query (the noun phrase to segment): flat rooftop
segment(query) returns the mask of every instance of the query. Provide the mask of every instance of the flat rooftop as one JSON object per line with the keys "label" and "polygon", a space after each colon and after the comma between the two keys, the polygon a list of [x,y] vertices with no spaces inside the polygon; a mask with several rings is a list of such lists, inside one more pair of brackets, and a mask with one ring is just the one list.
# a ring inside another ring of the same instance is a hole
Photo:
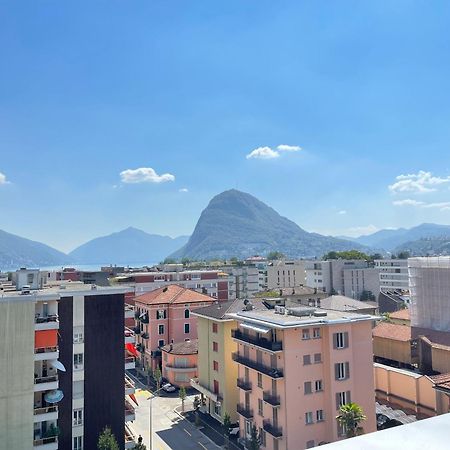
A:
{"label": "flat rooftop", "polygon": [[[329,310],[321,308],[312,308],[299,306],[297,307],[287,307],[286,310],[292,311],[302,316],[291,314],[283,314],[277,313],[274,309],[268,310],[260,310],[242,311],[230,314],[228,315],[239,321],[244,321],[267,326],[271,328],[290,328],[302,326],[339,323],[362,321],[378,319],[372,315]],[[315,316],[314,313],[325,314],[327,315]]]}

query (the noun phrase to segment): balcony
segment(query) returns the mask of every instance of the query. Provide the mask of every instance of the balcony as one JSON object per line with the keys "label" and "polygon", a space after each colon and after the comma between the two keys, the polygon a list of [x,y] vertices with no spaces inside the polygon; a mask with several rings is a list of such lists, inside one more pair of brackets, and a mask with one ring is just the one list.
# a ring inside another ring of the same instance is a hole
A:
{"label": "balcony", "polygon": [[40,439],[34,439],[33,443],[33,447],[34,449],[45,450],[58,450],[58,440],[57,436],[51,436],[53,437],[49,437]]}
{"label": "balcony", "polygon": [[203,385],[199,382],[198,378],[192,378],[190,381],[190,385],[195,389],[204,395],[208,398],[215,402],[222,401],[223,399],[221,395],[217,393],[215,393],[207,387]]}
{"label": "balcony", "polygon": [[137,326],[132,330],[132,332],[133,330],[135,335],[140,335],[141,333],[140,327],[138,326]]}
{"label": "balcony", "polygon": [[263,391],[263,401],[269,404],[274,407],[279,407],[280,405],[280,397],[279,395],[275,395],[270,392],[265,391],[264,393]]}
{"label": "balcony", "polygon": [[257,362],[243,356],[238,353],[233,353],[232,356],[233,360],[240,364],[255,370],[264,374],[274,379],[283,378],[283,370],[279,368],[273,368]]}
{"label": "balcony", "polygon": [[34,423],[36,423],[48,421],[56,421],[58,418],[58,406],[54,405],[53,406],[45,407],[34,408]]}
{"label": "balcony", "polygon": [[263,423],[263,428],[264,430],[275,438],[279,438],[283,437],[282,428],[278,426],[276,426],[269,420],[264,420]]}
{"label": "balcony", "polygon": [[125,444],[124,448],[127,449],[134,449],[136,445],[136,440],[135,436],[131,430],[126,424],[125,427],[125,434],[124,432],[125,438]]}
{"label": "balcony", "polygon": [[59,355],[58,347],[43,347],[39,348],[36,348],[35,351],[34,357],[34,361],[53,360],[54,360],[58,359]]}
{"label": "balcony", "polygon": [[185,366],[178,365],[174,365],[166,364],[165,367],[166,368],[171,371],[178,372],[184,372],[188,371],[190,372],[198,370],[196,365],[183,365]]}
{"label": "balcony", "polygon": [[58,315],[54,315],[40,316],[38,313],[35,318],[35,331],[44,330],[59,329],[59,322]]}
{"label": "balcony", "polygon": [[136,366],[135,359],[134,357],[126,357],[125,360],[125,370],[128,370],[135,369]]}
{"label": "balcony", "polygon": [[36,377],[34,380],[34,392],[41,392],[49,390],[53,390],[58,389],[59,384],[58,383],[58,378],[56,374],[52,376],[40,377]]}
{"label": "balcony", "polygon": [[133,406],[127,401],[125,401],[125,421],[127,422],[136,420],[135,419],[135,410]]}
{"label": "balcony", "polygon": [[141,338],[147,340],[149,339],[149,334],[146,332],[145,332],[141,334]]}
{"label": "balcony", "polygon": [[125,337],[125,343],[135,343],[135,334],[133,330],[127,327],[126,326],[124,331]]}
{"label": "balcony", "polygon": [[250,419],[253,418],[254,414],[253,415],[253,410],[248,407],[248,406],[242,404],[238,404],[237,407],[237,413],[246,418],[246,419]]}
{"label": "balcony", "polygon": [[245,380],[241,378],[238,378],[237,381],[237,387],[245,391],[251,391],[252,389],[252,383],[249,381]]}
{"label": "balcony", "polygon": [[129,305],[125,305],[125,319],[130,319],[135,317],[134,309],[133,307]]}
{"label": "balcony", "polygon": [[283,350],[283,346],[282,341],[272,341],[267,339],[252,335],[242,333],[240,330],[232,330],[232,337],[235,339],[248,344],[256,346],[268,351],[273,352],[279,352]]}
{"label": "balcony", "polygon": [[131,395],[135,393],[135,387],[134,383],[131,379],[131,378],[126,375],[125,376],[125,394],[127,395]]}
{"label": "balcony", "polygon": [[144,314],[139,317],[140,322],[144,324],[148,324],[149,322],[149,314],[147,313]]}

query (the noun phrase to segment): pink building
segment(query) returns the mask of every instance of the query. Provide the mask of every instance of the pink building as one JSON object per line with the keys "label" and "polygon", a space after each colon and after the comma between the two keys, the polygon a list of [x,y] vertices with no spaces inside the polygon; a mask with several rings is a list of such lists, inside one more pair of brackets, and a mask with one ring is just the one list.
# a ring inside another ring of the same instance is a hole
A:
{"label": "pink building", "polygon": [[376,431],[375,404],[371,331],[373,316],[304,307],[285,308],[276,306],[276,310],[257,311],[252,310],[229,314],[238,322],[239,328],[231,333],[238,345],[238,350],[232,357],[238,363],[240,396],[238,408],[241,439],[248,439],[253,423],[260,432],[262,448],[272,450],[303,449],[342,439],[343,433],[335,420],[340,406],[351,401],[360,405],[368,418],[362,425],[366,433]]}
{"label": "pink building", "polygon": [[212,304],[215,300],[208,296],[177,285],[168,285],[168,286],[146,293],[135,298],[136,323],[135,332],[137,336],[137,349],[141,355],[141,364],[143,368],[152,367],[153,370],[161,360],[161,348],[167,344],[176,343],[197,339],[197,318],[190,314],[192,310]]}
{"label": "pink building", "polygon": [[180,387],[190,387],[190,379],[198,376],[197,375],[198,345],[198,340],[195,339],[167,345],[161,348],[162,354],[162,376],[175,386]]}

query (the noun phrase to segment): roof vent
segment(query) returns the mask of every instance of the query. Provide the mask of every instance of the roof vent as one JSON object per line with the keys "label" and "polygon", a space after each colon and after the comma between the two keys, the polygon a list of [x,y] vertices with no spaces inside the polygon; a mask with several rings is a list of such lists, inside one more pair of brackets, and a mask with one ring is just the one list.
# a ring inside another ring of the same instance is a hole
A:
{"label": "roof vent", "polygon": [[169,287],[164,287],[162,292],[167,292],[168,288]]}
{"label": "roof vent", "polygon": [[320,311],[316,310],[313,315],[316,317],[326,317],[327,315],[327,311],[322,311],[324,310]]}

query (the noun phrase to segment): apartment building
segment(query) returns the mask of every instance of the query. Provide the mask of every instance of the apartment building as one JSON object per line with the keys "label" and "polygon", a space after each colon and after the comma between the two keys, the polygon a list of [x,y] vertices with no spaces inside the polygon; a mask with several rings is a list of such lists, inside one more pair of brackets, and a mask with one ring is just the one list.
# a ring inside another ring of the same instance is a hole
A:
{"label": "apartment building", "polygon": [[233,279],[230,288],[230,299],[247,299],[251,298],[260,291],[260,272],[257,267],[248,265],[242,266],[232,266],[224,267],[224,271],[232,275]]}
{"label": "apartment building", "polygon": [[190,379],[197,377],[198,353],[198,340],[194,339],[167,345],[161,348],[162,354],[162,376],[171,384],[178,387],[190,387]]}
{"label": "apartment building", "polygon": [[306,285],[305,261],[299,260],[281,260],[277,261],[274,261],[267,264],[267,289],[286,288],[292,288],[304,285]]}
{"label": "apartment building", "polygon": [[22,291],[6,292],[0,299],[0,389],[0,449],[84,450],[96,447],[99,434],[106,425],[110,426],[121,448],[130,448],[134,443],[130,434],[125,432],[125,421],[135,418],[126,414],[127,406],[126,394],[134,393],[134,386],[128,382],[125,388],[125,368],[134,368],[134,360],[125,358],[124,324],[125,316],[123,288],[94,288],[80,283],[72,285],[71,289],[55,288],[31,291],[26,288]]}
{"label": "apartment building", "polygon": [[341,439],[344,431],[339,427],[335,418],[341,405],[353,401],[362,407],[367,417],[363,425],[366,433],[376,430],[371,331],[373,316],[302,307],[288,308],[278,307],[274,310],[258,311],[242,311],[230,314],[240,325],[233,335],[239,349],[232,356],[238,366],[238,377],[241,381],[238,409],[241,439],[249,439],[252,426],[256,426],[261,436],[262,448],[273,450],[280,450],[308,448]]}
{"label": "apartment building", "polygon": [[136,321],[135,331],[137,344],[136,348],[140,354],[140,367],[145,370],[149,368],[153,370],[156,366],[161,364],[161,348],[168,344],[179,343],[184,341],[197,339],[197,317],[191,314],[194,309],[210,305],[217,300],[209,296],[178,285],[172,284],[138,296],[134,300]]}
{"label": "apartment building", "polygon": [[379,270],[380,289],[382,292],[393,291],[398,291],[400,292],[409,290],[408,267],[408,259],[382,259],[380,260],[375,260],[375,268]]}
{"label": "apartment building", "polygon": [[360,300],[365,293],[370,294],[373,298],[375,300],[379,293],[380,289],[380,277],[378,268],[348,268],[342,271],[343,275],[344,289],[344,296],[359,300]]}
{"label": "apartment building", "polygon": [[186,270],[182,271],[162,272],[134,272],[122,274],[112,279],[114,284],[125,285],[132,287],[137,295],[152,291],[174,284],[208,295],[220,301],[236,298],[236,291],[231,288],[236,281],[232,275],[225,273],[220,270]]}

